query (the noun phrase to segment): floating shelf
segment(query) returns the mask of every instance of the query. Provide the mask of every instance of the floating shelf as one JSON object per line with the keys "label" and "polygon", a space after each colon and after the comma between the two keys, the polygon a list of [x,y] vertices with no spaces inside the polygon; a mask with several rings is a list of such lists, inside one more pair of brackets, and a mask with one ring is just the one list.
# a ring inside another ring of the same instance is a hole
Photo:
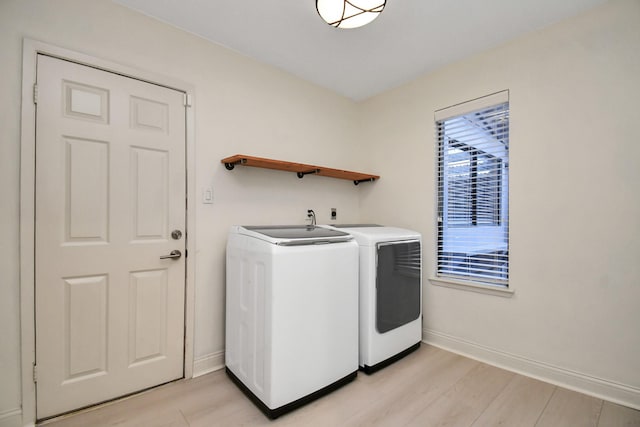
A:
{"label": "floating shelf", "polygon": [[374,175],[356,172],[334,169],[320,166],[283,161],[237,154],[220,160],[228,170],[233,170],[236,165],[255,167],[285,171],[290,172],[295,172],[300,179],[306,175],[311,174],[348,180],[352,180],[356,186],[361,182],[371,182],[381,177]]}

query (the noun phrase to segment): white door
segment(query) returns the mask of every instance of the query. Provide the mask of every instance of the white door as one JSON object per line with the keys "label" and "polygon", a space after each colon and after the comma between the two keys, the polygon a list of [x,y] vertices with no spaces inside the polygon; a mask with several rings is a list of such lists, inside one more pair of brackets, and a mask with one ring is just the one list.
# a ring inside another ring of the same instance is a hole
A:
{"label": "white door", "polygon": [[[183,377],[184,339],[185,239],[185,93],[82,65],[39,55],[37,66],[36,145],[36,314],[37,418],[41,419],[104,401]],[[177,250],[183,254],[180,258],[160,258]]]}

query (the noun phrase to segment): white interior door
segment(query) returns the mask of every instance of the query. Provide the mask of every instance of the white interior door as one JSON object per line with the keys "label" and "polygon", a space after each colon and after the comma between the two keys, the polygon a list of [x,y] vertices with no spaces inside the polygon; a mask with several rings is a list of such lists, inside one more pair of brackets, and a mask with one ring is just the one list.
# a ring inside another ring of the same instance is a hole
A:
{"label": "white interior door", "polygon": [[[182,377],[184,352],[185,229],[185,117],[184,94],[178,91],[63,60],[39,55],[37,66],[38,98],[36,108],[36,313],[37,417],[41,419],[104,401]],[[179,258],[160,258],[177,250],[184,254]],[[172,230],[179,230],[182,236],[172,236]]]}

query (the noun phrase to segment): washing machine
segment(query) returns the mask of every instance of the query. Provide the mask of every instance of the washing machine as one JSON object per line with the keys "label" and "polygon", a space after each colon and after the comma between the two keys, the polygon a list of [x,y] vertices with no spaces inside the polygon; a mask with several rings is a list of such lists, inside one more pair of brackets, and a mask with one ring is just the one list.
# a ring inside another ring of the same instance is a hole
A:
{"label": "washing machine", "polygon": [[401,228],[368,224],[330,225],[331,229],[343,231],[353,235],[359,246],[359,366],[366,373],[372,373],[392,363],[419,348],[422,337],[422,305],[421,236],[418,232]]}
{"label": "washing machine", "polygon": [[358,264],[359,247],[351,235],[346,232],[319,227],[303,226],[233,226],[229,232],[226,259],[226,370],[229,376],[250,399],[270,418],[275,418],[347,383],[356,377],[358,369]]}

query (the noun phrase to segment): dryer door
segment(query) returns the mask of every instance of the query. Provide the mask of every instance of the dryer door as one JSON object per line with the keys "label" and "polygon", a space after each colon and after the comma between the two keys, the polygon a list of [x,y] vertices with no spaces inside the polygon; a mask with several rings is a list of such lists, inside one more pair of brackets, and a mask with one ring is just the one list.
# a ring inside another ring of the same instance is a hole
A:
{"label": "dryer door", "polygon": [[386,242],[377,244],[376,304],[376,329],[381,334],[392,330],[415,320],[421,315],[421,245],[419,240],[406,241]]}

